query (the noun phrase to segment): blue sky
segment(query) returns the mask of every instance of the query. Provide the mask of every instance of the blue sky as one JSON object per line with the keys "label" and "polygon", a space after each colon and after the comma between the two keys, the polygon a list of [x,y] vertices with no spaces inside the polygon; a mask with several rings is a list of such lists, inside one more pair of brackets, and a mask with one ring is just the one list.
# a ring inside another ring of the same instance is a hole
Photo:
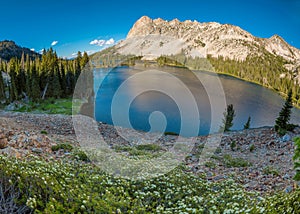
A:
{"label": "blue sky", "polygon": [[0,32],[0,40],[8,39],[13,40],[18,44],[25,47],[32,48],[38,51],[44,48],[53,47],[61,57],[65,56],[69,57],[78,50],[83,51],[98,51],[112,43],[125,38],[129,30],[137,19],[144,15],[154,18],[160,17],[167,20],[171,20],[177,18],[182,21],[188,19],[203,22],[213,21],[237,25],[256,36],[267,38],[275,34],[282,36],[288,43],[300,49],[300,0],[223,0],[192,0],[178,1],[174,0],[154,1],[110,1],[88,0],[2,0],[0,2],[1,19]]}

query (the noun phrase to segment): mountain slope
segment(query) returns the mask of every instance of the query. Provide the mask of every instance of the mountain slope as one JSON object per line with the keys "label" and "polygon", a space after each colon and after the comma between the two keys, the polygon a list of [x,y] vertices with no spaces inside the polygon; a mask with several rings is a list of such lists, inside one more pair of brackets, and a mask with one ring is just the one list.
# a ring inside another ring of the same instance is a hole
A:
{"label": "mountain slope", "polygon": [[14,57],[16,57],[20,59],[23,53],[24,53],[25,57],[28,54],[30,58],[35,58],[36,56],[40,56],[40,54],[30,50],[30,49],[18,46],[14,41],[10,41],[6,40],[4,41],[0,41],[0,58],[5,60],[9,60]]}
{"label": "mountain slope", "polygon": [[156,58],[162,55],[178,54],[182,52],[188,56],[207,57],[208,54],[214,57],[222,56],[226,58],[242,61],[246,59],[248,55],[256,54],[260,55],[264,52],[261,50],[266,50],[270,53],[282,57],[288,61],[294,62],[300,59],[300,51],[286,43],[280,36],[275,35],[268,39],[259,38],[252,35],[239,27],[228,24],[222,24],[214,22],[202,23],[188,20],[181,23],[177,18],[171,21],[166,21],[159,18],[153,20],[146,16],[143,16],[135,23],[129,32],[126,39],[118,44],[116,47],[121,54],[127,54],[142,55],[146,58]]}

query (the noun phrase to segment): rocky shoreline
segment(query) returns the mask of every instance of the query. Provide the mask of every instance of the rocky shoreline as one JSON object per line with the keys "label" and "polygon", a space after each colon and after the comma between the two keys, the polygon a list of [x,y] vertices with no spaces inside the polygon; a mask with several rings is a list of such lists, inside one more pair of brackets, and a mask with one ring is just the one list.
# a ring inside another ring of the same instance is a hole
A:
{"label": "rocky shoreline", "polygon": [[[260,128],[224,133],[219,146],[214,153],[213,157],[206,162],[199,165],[199,159],[203,146],[207,139],[207,136],[201,136],[196,138],[196,142],[192,151],[185,160],[187,170],[207,179],[212,182],[219,182],[230,177],[242,185],[246,190],[253,191],[258,191],[264,194],[282,190],[286,192],[291,192],[297,184],[293,179],[294,174],[292,157],[294,153],[294,145],[293,138],[300,135],[300,128],[296,128],[294,132],[282,137],[278,136],[271,127]],[[61,115],[34,114],[0,111],[0,153],[19,158],[25,158],[30,155],[34,155],[46,158],[68,158],[70,153],[62,151],[52,151],[52,146],[62,143],[69,143],[75,146],[79,146],[76,137],[72,121],[72,116]],[[99,123],[99,131],[107,143],[112,147],[116,145],[124,145],[129,146],[132,145],[121,137],[114,127],[106,124]],[[168,149],[176,140],[177,136],[168,135],[160,137],[157,142],[164,150]],[[124,131],[131,131],[125,128]]]}

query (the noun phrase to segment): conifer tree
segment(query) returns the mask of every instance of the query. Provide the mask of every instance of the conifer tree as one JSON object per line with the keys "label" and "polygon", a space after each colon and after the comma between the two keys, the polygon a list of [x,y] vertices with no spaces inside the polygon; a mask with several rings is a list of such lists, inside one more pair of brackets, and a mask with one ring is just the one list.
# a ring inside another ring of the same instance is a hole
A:
{"label": "conifer tree", "polygon": [[282,135],[286,134],[286,132],[290,130],[291,125],[289,123],[290,118],[291,114],[291,110],[293,106],[292,103],[292,90],[290,90],[287,97],[284,105],[280,112],[278,117],[275,122],[275,130],[278,134]]}
{"label": "conifer tree", "polygon": [[39,85],[39,79],[38,74],[36,68],[36,62],[33,62],[31,68],[31,97],[34,102],[35,102],[39,101],[41,93]]}
{"label": "conifer tree", "polygon": [[251,117],[249,116],[247,121],[244,126],[244,129],[249,129],[250,127]]}
{"label": "conifer tree", "polygon": [[9,92],[9,96],[10,102],[12,102],[18,99],[18,93],[16,85],[16,73],[17,63],[15,58],[12,58],[9,63],[9,71],[10,81]]}
{"label": "conifer tree", "polygon": [[6,98],[5,93],[5,89],[4,80],[2,75],[2,71],[0,68],[0,100],[2,100]]}
{"label": "conifer tree", "polygon": [[232,104],[228,104],[230,105],[227,105],[226,111],[222,114],[224,114],[223,122],[223,126],[221,126],[221,130],[224,130],[226,133],[226,131],[230,131],[230,129],[233,125],[233,120],[236,115],[235,116],[235,111]]}
{"label": "conifer tree", "polygon": [[89,57],[87,53],[85,51],[80,61],[81,71],[89,61]]}

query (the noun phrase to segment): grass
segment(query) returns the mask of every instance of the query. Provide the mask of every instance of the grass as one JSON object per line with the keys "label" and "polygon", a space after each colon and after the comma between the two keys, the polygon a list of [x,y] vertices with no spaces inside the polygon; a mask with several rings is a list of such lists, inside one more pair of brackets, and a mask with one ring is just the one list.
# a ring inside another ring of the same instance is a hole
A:
{"label": "grass", "polygon": [[268,166],[263,169],[263,173],[267,175],[271,175],[278,176],[280,174],[278,170],[273,167],[269,166]]}
{"label": "grass", "polygon": [[27,104],[24,103],[24,106],[13,111],[20,112],[33,112],[38,113],[57,114],[62,114],[71,115],[72,113],[72,98],[67,98],[65,99],[51,99],[43,100],[39,102],[35,103],[36,102],[30,102]]}
{"label": "grass", "polygon": [[157,155],[159,155],[159,152],[163,150],[162,149],[161,146],[154,144],[142,144],[144,145],[128,146],[115,146],[113,149],[117,152],[127,152],[129,156],[149,156],[154,157]]}
{"label": "grass", "polygon": [[73,150],[73,146],[67,143],[60,143],[62,144],[58,144],[51,147],[52,152],[53,151],[57,151],[61,149],[65,151],[65,152],[69,152]]}
{"label": "grass", "polygon": [[251,166],[251,163],[241,158],[235,158],[228,154],[225,154],[221,160],[224,164],[225,166],[229,168],[234,167],[246,167]]}

